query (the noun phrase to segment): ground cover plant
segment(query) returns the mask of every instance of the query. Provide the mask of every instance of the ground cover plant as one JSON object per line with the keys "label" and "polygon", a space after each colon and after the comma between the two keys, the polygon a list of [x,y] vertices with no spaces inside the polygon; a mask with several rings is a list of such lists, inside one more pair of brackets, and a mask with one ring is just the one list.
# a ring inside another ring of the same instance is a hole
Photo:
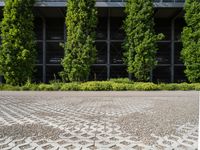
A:
{"label": "ground cover plant", "polygon": [[14,86],[6,84],[1,84],[0,86],[0,90],[21,91],[30,91],[28,90],[35,91],[146,91],[167,90],[200,90],[200,83],[192,83],[194,84],[186,83],[168,83],[170,84],[164,83],[160,83],[158,84],[150,82],[135,82],[125,78],[126,79],[112,79],[108,81],[98,81],[78,82],[63,83],[61,82],[52,82],[48,84],[44,84],[44,83],[39,84],[31,83],[29,82],[22,86]]}

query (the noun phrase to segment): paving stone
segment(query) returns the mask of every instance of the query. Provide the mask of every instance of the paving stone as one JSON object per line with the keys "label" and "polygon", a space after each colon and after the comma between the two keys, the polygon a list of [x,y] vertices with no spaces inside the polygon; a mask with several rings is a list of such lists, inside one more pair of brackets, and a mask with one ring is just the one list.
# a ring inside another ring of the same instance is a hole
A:
{"label": "paving stone", "polygon": [[198,93],[192,92],[177,92],[173,93],[161,92],[153,93],[121,92],[74,92],[0,92],[0,149],[7,150],[7,149],[20,150],[26,149],[29,150],[40,150],[44,149],[61,150],[126,150],[136,149],[137,150],[172,149],[197,149],[198,143]]}

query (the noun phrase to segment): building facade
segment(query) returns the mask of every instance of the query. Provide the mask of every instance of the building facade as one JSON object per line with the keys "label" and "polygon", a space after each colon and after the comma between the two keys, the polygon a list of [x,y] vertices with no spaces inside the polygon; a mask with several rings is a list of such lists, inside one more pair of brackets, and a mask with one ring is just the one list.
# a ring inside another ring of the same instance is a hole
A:
{"label": "building facade", "polygon": [[[98,51],[96,63],[91,66],[90,80],[106,80],[112,78],[119,78],[130,77],[126,70],[126,66],[123,62],[123,51],[122,46],[125,36],[124,32],[122,28],[123,21],[125,18],[124,8],[125,4],[125,0],[97,0],[96,5],[98,13],[98,25],[96,31],[97,35],[96,40],[96,46]],[[38,55],[36,67],[37,70],[34,76],[36,82],[49,82],[50,80],[59,79],[58,73],[62,70],[60,62],[64,54],[64,49],[59,45],[66,40],[65,33],[66,33],[64,19],[65,21],[66,7],[66,0],[38,0],[35,5],[34,11],[35,17],[35,32],[37,36],[37,47]],[[183,5],[184,7],[184,0],[154,0],[154,7],[155,11],[154,15],[155,23],[155,31],[158,33],[163,33],[166,37],[161,41],[157,41],[159,49],[157,55],[158,64],[151,74],[151,80],[155,82],[183,82],[187,80],[184,74],[184,65],[180,58],[180,53],[182,46],[180,40],[182,29],[185,25],[183,15],[184,17]],[[2,10],[4,3],[0,1],[1,17],[3,13]]]}

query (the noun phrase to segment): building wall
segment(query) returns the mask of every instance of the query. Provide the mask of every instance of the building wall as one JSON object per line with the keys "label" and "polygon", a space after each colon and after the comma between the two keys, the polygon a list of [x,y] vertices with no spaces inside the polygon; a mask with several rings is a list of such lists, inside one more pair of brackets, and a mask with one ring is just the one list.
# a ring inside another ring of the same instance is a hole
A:
{"label": "building wall", "polygon": [[[98,52],[96,63],[91,66],[91,73],[89,79],[92,80],[104,80],[112,78],[130,77],[126,71],[126,65],[123,64],[123,53],[122,44],[125,36],[122,27],[123,21],[125,17],[122,9],[118,9],[102,8],[98,10],[98,25],[96,30],[97,32],[96,45]],[[158,66],[152,71],[151,76],[152,81],[157,82],[181,82],[186,81],[183,71],[184,70],[184,66],[180,59],[181,42],[180,41],[180,34],[184,25],[184,21],[182,16],[178,16],[179,11],[172,11],[176,12],[171,16],[161,15],[155,15],[155,22],[156,24],[155,29],[157,33],[162,33],[165,35],[165,39],[161,41],[158,41],[159,50],[157,54]],[[60,44],[64,42],[66,38],[65,33],[64,16],[55,17],[48,16],[44,17],[39,15],[35,21],[35,30],[37,34],[38,60],[37,67],[37,71],[35,75],[35,81],[42,82],[47,82],[54,79],[59,79],[58,73],[62,70],[60,63],[60,59],[63,58],[64,51]]]}

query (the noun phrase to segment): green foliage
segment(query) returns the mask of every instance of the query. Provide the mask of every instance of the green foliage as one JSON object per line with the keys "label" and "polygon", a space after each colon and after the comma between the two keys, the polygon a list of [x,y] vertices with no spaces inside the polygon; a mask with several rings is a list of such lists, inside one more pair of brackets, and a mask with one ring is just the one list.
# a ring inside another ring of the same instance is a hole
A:
{"label": "green foliage", "polygon": [[124,45],[125,52],[124,57],[125,55],[125,61],[128,66],[128,72],[134,74],[138,81],[148,81],[150,77],[150,73],[152,69],[156,66],[157,62],[156,61],[156,56],[157,48],[156,43],[157,41],[162,39],[163,38],[163,34],[156,35],[154,29],[154,18],[153,14],[154,14],[153,4],[152,0],[128,0],[126,6],[125,11],[127,16],[124,22],[124,28],[126,35],[126,37]]}
{"label": "green foliage", "polygon": [[149,91],[166,90],[170,91],[179,90],[183,91],[192,90],[200,90],[200,83],[196,83],[190,84],[186,83],[176,84],[177,83],[169,84],[163,84],[165,83],[157,84],[149,82],[137,82],[129,81],[128,83],[127,79],[124,79],[125,83],[122,81],[123,79],[113,79],[109,81],[100,81],[80,82],[73,82],[67,83],[53,82],[50,84],[42,84],[44,83],[38,84],[28,82],[24,85],[22,86],[14,86],[6,84],[4,84],[0,85],[0,90],[19,91]]}
{"label": "green foliage", "polygon": [[109,80],[116,83],[131,83],[132,81],[128,79],[130,78],[114,78]]}
{"label": "green foliage", "polygon": [[134,89],[137,90],[142,91],[140,90],[146,91],[150,91],[159,90],[159,86],[157,84],[151,83],[145,83],[147,82],[143,83],[138,82],[134,84]]}
{"label": "green foliage", "polygon": [[62,85],[61,90],[64,91],[79,91],[80,89],[79,85],[81,85],[79,83],[75,82],[71,83],[67,83]]}
{"label": "green foliage", "polygon": [[194,84],[182,83],[178,84],[174,83],[170,84],[160,84],[159,86],[159,90],[167,90],[171,91],[178,90],[185,91],[192,90],[196,90],[198,86],[198,84]]}
{"label": "green foliage", "polygon": [[25,84],[28,80],[32,78],[32,73],[34,69],[36,51],[35,50],[35,41],[33,29],[34,25],[33,24],[34,15],[33,17],[32,8],[35,0],[5,0],[5,6],[3,12],[4,17],[1,24],[1,33],[2,43],[0,53],[0,74],[3,74],[6,81],[6,83],[13,85],[20,85]]}
{"label": "green foliage", "polygon": [[0,87],[0,90],[13,91],[17,91],[21,90],[19,86],[14,86],[7,84],[4,85],[3,83]]}
{"label": "green foliage", "polygon": [[86,81],[90,72],[90,67],[92,63],[94,63],[96,55],[96,49],[94,45],[95,39],[95,31],[97,19],[97,14],[95,6],[96,1],[94,0],[68,0],[66,20],[67,40],[64,46],[65,51],[65,55],[63,60],[62,61],[62,65],[64,69],[60,74],[63,80],[66,81]]}
{"label": "green foliage", "polygon": [[92,81],[90,82],[86,82],[82,84],[81,83],[80,89],[84,91],[107,91],[112,90],[112,87],[111,82],[107,81],[98,81],[94,82]]}
{"label": "green foliage", "polygon": [[200,82],[200,4],[199,0],[186,0],[185,7],[184,6],[185,12],[185,20],[187,25],[184,29],[182,33],[182,37],[183,47],[181,54],[182,57],[186,68],[185,72],[187,77],[190,82]]}

